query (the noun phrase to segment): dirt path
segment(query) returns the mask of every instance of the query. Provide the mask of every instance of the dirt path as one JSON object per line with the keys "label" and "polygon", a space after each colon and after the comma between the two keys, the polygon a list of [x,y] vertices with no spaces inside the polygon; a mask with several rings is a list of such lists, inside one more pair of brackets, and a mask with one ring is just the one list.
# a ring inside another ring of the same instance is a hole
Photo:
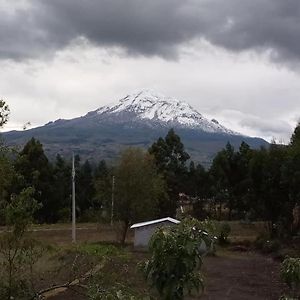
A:
{"label": "dirt path", "polygon": [[279,264],[271,258],[251,253],[227,253],[218,257],[207,257],[205,260],[204,270],[206,275],[206,287],[205,294],[199,299],[212,300],[230,300],[261,300],[278,300],[282,294],[285,287],[281,282],[279,276]]}

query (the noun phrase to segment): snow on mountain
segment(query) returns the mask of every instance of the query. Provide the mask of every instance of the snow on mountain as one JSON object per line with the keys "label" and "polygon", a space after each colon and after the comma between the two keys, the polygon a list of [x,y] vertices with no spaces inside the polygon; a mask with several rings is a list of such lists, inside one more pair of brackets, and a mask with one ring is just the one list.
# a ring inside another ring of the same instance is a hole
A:
{"label": "snow on mountain", "polygon": [[234,135],[238,135],[238,133],[228,129],[220,124],[217,120],[213,119],[211,121],[204,117],[187,103],[149,90],[143,90],[129,95],[114,104],[102,107],[96,111],[98,115],[118,115],[125,112],[134,113],[138,119],[144,120],[143,119],[167,125],[188,128],[199,129],[206,132],[227,134]]}

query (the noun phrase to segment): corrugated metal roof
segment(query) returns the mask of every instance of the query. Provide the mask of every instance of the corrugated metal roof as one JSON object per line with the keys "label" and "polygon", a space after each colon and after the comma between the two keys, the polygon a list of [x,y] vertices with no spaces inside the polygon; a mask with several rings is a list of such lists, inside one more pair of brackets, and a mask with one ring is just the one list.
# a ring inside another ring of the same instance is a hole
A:
{"label": "corrugated metal roof", "polygon": [[130,227],[131,229],[141,227],[150,225],[163,222],[168,221],[175,224],[179,224],[181,222],[178,220],[174,219],[170,217],[167,217],[165,218],[154,220],[149,221],[145,222],[138,223],[134,224]]}

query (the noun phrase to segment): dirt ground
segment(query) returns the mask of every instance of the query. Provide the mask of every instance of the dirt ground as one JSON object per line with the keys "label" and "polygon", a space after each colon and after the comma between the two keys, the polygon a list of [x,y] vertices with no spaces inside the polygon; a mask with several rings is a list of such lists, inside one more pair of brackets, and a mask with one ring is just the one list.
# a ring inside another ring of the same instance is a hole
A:
{"label": "dirt ground", "polygon": [[264,300],[279,299],[286,287],[281,282],[279,276],[279,263],[268,257],[252,253],[231,253],[229,252],[216,257],[207,257],[205,260],[204,269],[206,277],[206,287],[204,295],[199,299],[212,300],[230,300],[249,300],[247,299]]}
{"label": "dirt ground", "polygon": [[[235,253],[227,252],[215,257],[206,257],[204,263],[203,269],[205,276],[205,290],[203,295],[190,298],[191,299],[216,300],[274,300],[278,300],[284,292],[285,287],[281,282],[279,278],[279,264],[271,258],[252,253]],[[68,291],[59,295],[50,298],[50,300],[88,300],[82,289],[78,288],[77,289]]]}
{"label": "dirt ground", "polygon": [[[211,256],[204,259],[203,271],[205,278],[205,290],[203,295],[188,299],[221,300],[264,300],[279,299],[284,292],[286,288],[281,282],[279,276],[279,262],[275,261],[270,257],[252,252],[235,252],[221,249],[217,252],[217,256]],[[77,232],[77,238],[78,244],[86,242],[92,243],[95,242],[115,242],[118,233],[108,225],[103,225],[100,227],[96,224],[79,224]],[[69,225],[56,225],[52,226],[38,226],[33,229],[32,235],[36,238],[52,245],[65,246],[71,244],[71,231]],[[75,287],[64,292],[47,299],[54,300],[87,300],[86,291],[80,287]],[[125,268],[130,268],[132,272],[137,273],[136,269],[137,263],[148,256],[144,253],[131,253],[131,248],[129,245],[128,250],[132,258],[129,263],[124,264]],[[237,226],[235,236],[242,236],[242,239],[251,237],[257,229],[251,227],[241,229]],[[50,284],[57,284],[65,282],[70,275],[64,273],[64,269],[60,261],[61,274]],[[136,274],[132,277],[128,273],[128,282],[133,281],[139,278],[140,282],[135,283],[142,289],[147,287],[141,276]],[[49,278],[54,275],[49,274],[44,274],[44,281],[40,288],[48,287],[50,283]],[[70,255],[66,255],[63,259],[65,265],[71,265],[73,259]],[[88,262],[81,262],[84,272],[88,271],[89,266]],[[111,265],[106,269],[102,270],[102,272],[109,274]],[[133,233],[130,233],[127,242],[132,242]],[[53,266],[53,270],[57,271],[58,266],[56,261]]]}

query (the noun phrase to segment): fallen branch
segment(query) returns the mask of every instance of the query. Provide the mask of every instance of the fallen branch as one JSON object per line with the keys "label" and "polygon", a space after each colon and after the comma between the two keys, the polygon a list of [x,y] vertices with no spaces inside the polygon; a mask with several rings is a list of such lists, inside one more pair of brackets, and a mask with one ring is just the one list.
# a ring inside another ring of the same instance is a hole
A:
{"label": "fallen branch", "polygon": [[103,266],[103,264],[99,264],[86,273],[79,279],[74,279],[73,281],[65,283],[60,285],[56,285],[42,290],[36,293],[36,294],[32,299],[32,300],[37,299],[45,299],[49,298],[66,291],[66,290],[71,289],[77,292],[79,292],[72,288],[76,286],[86,289],[88,289],[86,285],[81,284],[81,282],[87,279],[95,274],[100,271],[100,270]]}

